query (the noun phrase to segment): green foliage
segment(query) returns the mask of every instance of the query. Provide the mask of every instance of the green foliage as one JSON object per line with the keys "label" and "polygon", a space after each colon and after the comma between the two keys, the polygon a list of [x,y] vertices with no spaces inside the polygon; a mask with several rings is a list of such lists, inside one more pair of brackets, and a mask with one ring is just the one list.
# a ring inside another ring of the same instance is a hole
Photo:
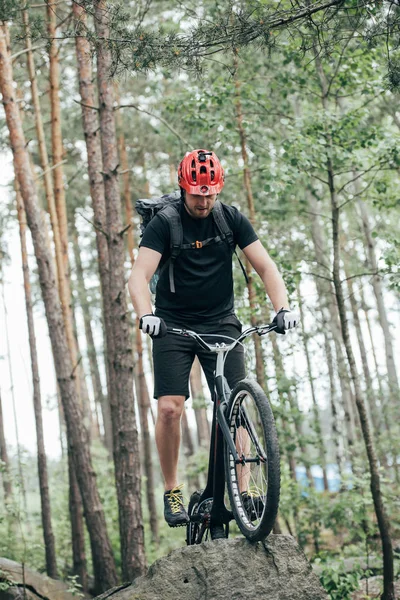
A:
{"label": "green foliage", "polygon": [[19,3],[15,0],[0,0],[0,21],[7,21],[13,19],[18,13],[20,9]]}
{"label": "green foliage", "polygon": [[324,565],[320,578],[321,584],[328,593],[331,600],[351,600],[353,592],[358,589],[360,580],[362,576],[369,576],[360,567],[356,567],[353,571],[346,573],[344,567],[344,563],[332,566]]}
{"label": "green foliage", "polygon": [[69,586],[67,590],[70,593],[74,596],[78,598],[83,598],[86,596],[85,595],[82,591],[82,586],[78,581],[78,576],[76,575],[70,575],[67,577],[67,581]]}
{"label": "green foliage", "polygon": [[13,580],[8,573],[7,573],[1,569],[0,570],[0,591],[2,592],[6,592],[9,588],[13,586],[15,582]]}
{"label": "green foliage", "polygon": [[388,72],[385,79],[388,89],[393,92],[400,92],[400,51],[399,50],[391,53],[388,65]]}

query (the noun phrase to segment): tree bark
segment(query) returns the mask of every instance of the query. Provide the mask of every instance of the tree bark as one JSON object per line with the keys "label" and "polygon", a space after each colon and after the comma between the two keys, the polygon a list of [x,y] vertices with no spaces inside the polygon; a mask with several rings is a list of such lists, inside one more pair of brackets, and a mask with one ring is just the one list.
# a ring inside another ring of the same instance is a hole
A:
{"label": "tree bark", "polygon": [[[23,19],[27,52],[27,63],[31,89],[36,131],[46,199],[51,222],[55,250],[57,281],[66,333],[73,364],[77,365],[77,355],[72,320],[70,283],[66,271],[68,269],[66,249],[62,242],[62,237],[59,225],[59,218],[52,183],[44,132],[34,60],[32,48],[28,9],[26,4],[22,13]],[[84,536],[77,533],[83,530],[81,501],[76,480],[69,467],[70,481],[70,489],[69,493],[72,543],[74,565],[79,565],[79,572],[76,571],[82,585],[88,580],[83,568],[85,552],[84,546],[78,549],[78,542],[84,544]],[[53,84],[51,95],[52,115],[52,137],[57,146],[56,152],[60,155],[55,161],[53,154],[53,164],[57,164],[57,160],[63,160],[58,148],[61,138],[61,133],[56,131],[60,126],[60,116],[58,92],[58,68],[57,49],[53,40],[50,52],[51,56],[51,80]],[[62,180],[62,169],[60,165],[55,176],[55,186],[58,192],[58,200],[62,199],[64,195]],[[50,13],[50,27],[54,28],[55,11],[53,6],[48,5],[47,8]],[[80,382],[76,381],[77,389],[80,390]],[[67,460],[73,460],[70,452]]]}
{"label": "tree bark", "polygon": [[[238,76],[238,64],[237,53],[234,51],[234,73],[235,99],[234,101],[236,113],[237,125],[240,141],[242,158],[244,163],[243,172],[243,177],[249,213],[249,219],[254,227],[255,222],[255,218],[254,199],[252,190],[251,179],[248,156],[246,145],[246,133],[243,124],[243,115],[241,101],[241,85]],[[249,298],[250,312],[250,321],[252,326],[257,326],[256,295],[252,279],[252,268],[246,257],[246,273],[248,281],[247,285]],[[256,369],[256,377],[258,382],[263,389],[265,388],[265,371],[263,358],[261,337],[254,334],[253,339],[255,349]]]}
{"label": "tree bark", "polygon": [[107,341],[107,350],[109,358],[109,368],[114,370],[113,380],[116,394],[112,399],[111,410],[113,428],[114,456],[119,512],[122,570],[124,580],[131,580],[144,573],[146,562],[144,548],[144,538],[141,505],[140,486],[140,465],[138,451],[138,435],[134,408],[133,387],[133,362],[126,297],[124,264],[125,254],[118,176],[118,158],[114,111],[114,99],[112,85],[110,81],[111,63],[111,54],[106,42],[109,36],[109,14],[104,0],[94,0],[94,19],[97,37],[97,76],[99,97],[101,144],[103,163],[103,174],[106,198],[107,236],[109,255],[109,287],[112,329],[112,334]]}
{"label": "tree bark", "polygon": [[[139,328],[139,320],[136,315],[135,324],[136,369],[136,379],[138,383],[136,387],[144,461],[144,472],[146,479],[146,491],[147,501],[150,518],[150,524],[153,542],[159,544],[158,521],[154,485],[154,478],[151,440],[149,426],[149,420],[150,397],[144,371],[142,334]],[[128,252],[133,266],[135,259],[134,252],[136,245],[135,241],[133,215],[131,197],[131,187],[128,158],[122,121],[120,111],[117,111],[117,125],[119,132],[118,146],[121,165],[123,176],[123,192],[126,222],[129,227],[127,231],[127,240]]]}
{"label": "tree bark", "polygon": [[91,50],[89,42],[84,35],[87,20],[85,10],[75,2],[73,2],[73,10],[76,33],[75,40],[79,79],[79,89],[82,102],[82,119],[88,158],[89,185],[94,215],[94,221],[100,280],[105,336],[105,346],[107,386],[107,396],[105,397],[103,417],[106,445],[111,456],[113,451],[113,438],[110,407],[110,398],[115,392],[115,386],[111,378],[113,374],[110,370],[108,362],[107,341],[112,334],[112,327],[110,313],[109,282],[109,261],[106,228],[106,209],[104,185],[102,173],[103,169],[97,109],[90,107],[95,107],[95,93],[91,62]]}
{"label": "tree bark", "polygon": [[48,481],[47,460],[44,443],[40,383],[34,323],[27,248],[26,243],[26,217],[22,199],[18,188],[16,194],[22,258],[22,262],[27,320],[33,385],[33,399],[36,429],[38,470],[41,505],[41,515],[45,547],[46,571],[49,577],[58,578],[58,574],[56,558],[55,543],[51,519],[51,510]]}
{"label": "tree bark", "polygon": [[[77,281],[77,290],[79,301],[82,311],[84,323],[85,333],[92,385],[96,404],[99,403],[101,408],[103,423],[104,424],[107,418],[107,407],[102,388],[100,373],[94,341],[91,320],[90,308],[87,297],[85,285],[85,280],[81,258],[79,247],[79,238],[75,221],[71,221],[70,225],[71,229],[71,237],[73,248]],[[104,437],[104,442],[107,448],[107,445]]]}
{"label": "tree bark", "polygon": [[372,377],[369,369],[367,353],[362,332],[359,314],[359,308],[357,300],[355,296],[355,292],[353,284],[353,280],[350,275],[346,262],[344,262],[344,269],[347,281],[347,286],[349,295],[349,299],[352,311],[353,321],[359,347],[363,372],[366,386],[366,391],[367,405],[369,413],[369,417],[374,426],[374,430],[378,433],[377,410],[374,387],[373,386]]}
{"label": "tree bark", "polygon": [[317,439],[317,445],[319,453],[319,459],[323,475],[323,482],[325,491],[329,490],[326,468],[326,451],[323,440],[320,415],[314,384],[314,379],[312,371],[311,360],[308,344],[308,335],[305,331],[304,324],[305,323],[303,305],[299,287],[297,289],[298,302],[300,314],[300,319],[303,324],[302,331],[303,345],[306,358],[313,407],[314,421],[314,426]]}
{"label": "tree bark", "polygon": [[74,368],[71,362],[64,323],[60,306],[60,301],[56,286],[51,255],[48,249],[43,231],[45,225],[42,220],[22,127],[15,99],[10,50],[7,46],[7,27],[4,22],[0,28],[0,85],[13,154],[16,176],[18,180],[32,237],[35,254],[38,266],[39,278],[46,314],[66,423],[69,443],[85,510],[85,516],[91,542],[96,591],[104,591],[117,584],[117,576],[103,511],[95,481],[95,474],[92,467],[90,451],[87,441],[87,434],[82,425],[82,416],[76,391]]}
{"label": "tree bark", "polygon": [[[352,348],[348,325],[340,267],[340,208],[335,187],[335,175],[332,157],[332,142],[329,132],[327,136],[329,147],[326,158],[326,165],[331,205],[332,217],[333,263],[332,271],[342,335],[355,392],[355,399],[357,407],[369,464],[371,492],[382,543],[384,579],[384,591],[381,600],[394,600],[394,573],[392,541],[390,534],[390,526],[383,501],[380,484],[380,477],[377,458],[366,407],[362,395],[359,377]],[[320,59],[316,55],[316,67],[321,87],[323,108],[327,109],[328,88]]]}
{"label": "tree bark", "polygon": [[359,289],[361,301],[361,305],[365,318],[373,357],[375,370],[375,376],[378,382],[379,391],[380,411],[380,417],[378,425],[380,429],[383,423],[390,437],[391,434],[391,426],[386,409],[385,396],[382,381],[382,377],[380,373],[375,346],[376,341],[374,337],[370,320],[369,313],[370,308],[367,304],[365,298],[363,286],[360,284]]}
{"label": "tree bark", "polygon": [[[148,421],[150,400],[147,383],[145,377],[143,362],[143,350],[142,339],[140,342],[136,342],[137,355],[136,370],[136,379],[137,383],[136,387],[140,422],[144,463],[144,471],[146,478],[146,490],[147,502],[150,519],[150,526],[153,543],[158,544],[159,542],[158,520],[156,503],[155,498],[154,473],[152,455],[152,444]],[[142,335],[139,325],[139,319],[135,321],[136,329],[135,334],[136,338]]]}
{"label": "tree bark", "polygon": [[350,338],[340,272],[339,223],[339,206],[334,184],[334,171],[330,156],[327,156],[327,167],[332,210],[333,242],[334,257],[333,270],[334,283],[336,294],[343,338],[355,391],[355,398],[368,457],[371,480],[371,490],[382,543],[384,578],[384,591],[381,600],[395,600],[394,589],[394,571],[392,542],[390,532],[390,526],[387,516],[381,492],[379,468],[369,422],[368,416],[363,398]]}
{"label": "tree bark", "polygon": [[[315,280],[324,320],[324,327],[329,328],[334,342],[341,395],[341,401],[344,411],[348,446],[352,448],[357,437],[353,404],[352,395],[348,371],[343,350],[343,344],[340,329],[338,310],[331,281],[323,278],[316,275]],[[331,270],[327,258],[329,255],[326,242],[322,234],[322,229],[320,221],[318,217],[318,204],[313,196],[309,195],[308,200],[310,208],[315,215],[311,223],[311,231],[315,254],[317,264],[321,266],[323,270],[323,277],[331,277]]]}
{"label": "tree bark", "polygon": [[5,504],[11,503],[12,499],[12,486],[10,476],[10,468],[8,455],[5,436],[4,429],[4,422],[2,406],[1,393],[0,389],[0,459],[3,464],[3,468],[2,477],[4,496]]}
{"label": "tree bark", "polygon": [[22,455],[19,437],[19,430],[14,389],[14,379],[12,365],[12,359],[9,341],[8,318],[8,312],[4,292],[4,281],[2,274],[1,263],[0,265],[0,277],[5,318],[4,317],[5,324],[4,335],[6,342],[7,355],[6,358],[8,364],[9,370],[11,401],[13,412],[13,416],[16,442],[19,485],[21,492],[24,510],[25,514],[25,518],[29,527],[28,509],[27,498],[22,466]]}
{"label": "tree bark", "polygon": [[[346,312],[343,288],[340,270],[340,206],[335,186],[335,173],[333,161],[333,147],[331,135],[328,131],[327,137],[328,146],[326,156],[326,167],[331,205],[332,223],[333,260],[332,271],[342,335],[355,393],[355,400],[358,412],[369,464],[371,493],[373,500],[381,538],[383,557],[383,569],[384,589],[381,600],[395,600],[394,589],[394,574],[393,551],[389,522],[383,500],[380,485],[380,476],[374,442],[371,434],[371,430],[367,412],[361,389],[359,377],[352,348]],[[322,108],[327,111],[329,90],[321,61],[314,48],[316,69],[321,89]]]}
{"label": "tree bark", "polygon": [[[62,163],[64,155],[61,124],[61,108],[59,94],[59,50],[56,39],[57,37],[57,24],[56,20],[57,10],[57,2],[53,0],[46,0],[47,20],[47,27],[49,39],[49,71],[51,119],[51,142],[52,144],[53,182],[58,221],[61,239],[62,254],[64,263],[64,272],[67,279],[69,279],[68,236],[67,216],[63,176],[63,168]],[[71,305],[71,300],[69,296],[69,302]]]}
{"label": "tree bark", "polygon": [[[182,437],[184,452],[186,460],[186,465],[188,465],[189,458],[194,455],[195,451],[192,434],[187,418],[186,407],[185,407],[182,414],[181,426],[182,430]],[[198,474],[188,474],[188,480],[190,488],[200,489],[200,483]],[[187,472],[191,470],[186,468],[186,472]]]}
{"label": "tree bark", "polygon": [[395,356],[390,328],[384,301],[383,294],[382,280],[380,276],[376,256],[376,245],[373,237],[369,220],[368,210],[363,200],[359,199],[357,203],[358,208],[366,241],[368,263],[371,270],[374,274],[372,277],[372,285],[377,305],[379,322],[383,332],[385,349],[385,353],[391,402],[396,411],[396,417],[399,418],[398,401],[400,395],[400,391],[394,356]]}
{"label": "tree bark", "polygon": [[198,440],[199,446],[208,448],[210,444],[210,426],[207,415],[206,400],[205,402],[203,387],[201,377],[201,367],[198,358],[196,357],[193,363],[190,375],[190,384],[192,400],[192,404],[194,411],[196,420]]}
{"label": "tree bark", "polygon": [[342,477],[344,470],[343,436],[342,435],[340,421],[337,404],[335,379],[333,357],[332,353],[331,342],[328,336],[327,325],[324,321],[324,316],[322,315],[324,334],[324,346],[326,359],[328,367],[330,390],[329,394],[331,411],[331,422],[332,440],[335,447],[336,461],[340,478]]}

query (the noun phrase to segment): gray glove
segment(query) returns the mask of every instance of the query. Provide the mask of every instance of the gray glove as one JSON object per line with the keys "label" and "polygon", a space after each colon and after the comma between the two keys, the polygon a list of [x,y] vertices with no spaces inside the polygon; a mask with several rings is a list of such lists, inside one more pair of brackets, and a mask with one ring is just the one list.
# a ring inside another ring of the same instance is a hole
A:
{"label": "gray glove", "polygon": [[162,318],[158,317],[151,313],[143,315],[140,320],[139,327],[145,333],[149,335],[153,338],[159,338],[163,337],[167,335],[167,326],[165,322]]}
{"label": "gray glove", "polygon": [[298,324],[299,320],[299,313],[282,308],[278,311],[273,320],[272,323],[276,325],[275,332],[281,334],[285,334],[286,330],[292,329]]}

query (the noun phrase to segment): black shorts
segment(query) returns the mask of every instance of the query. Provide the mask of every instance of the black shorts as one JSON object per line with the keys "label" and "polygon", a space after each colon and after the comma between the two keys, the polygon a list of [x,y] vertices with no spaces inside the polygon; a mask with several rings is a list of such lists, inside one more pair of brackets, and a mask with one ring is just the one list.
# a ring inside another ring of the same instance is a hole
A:
{"label": "black shorts", "polygon": [[[189,376],[194,359],[197,354],[204,372],[212,397],[214,393],[213,377],[216,363],[216,354],[205,350],[192,338],[170,334],[162,338],[153,340],[154,392],[154,398],[169,395],[176,395],[183,396],[187,399],[190,395],[189,388]],[[227,356],[224,367],[224,373],[231,388],[239,381],[245,377],[244,351],[243,346],[237,345]],[[222,319],[216,324],[211,325],[203,324],[187,328],[200,333],[211,333],[229,336],[236,339],[240,335],[242,328],[241,323],[234,314]],[[226,340],[217,336],[206,337],[205,341],[212,343],[224,341],[230,343]],[[182,327],[167,321],[168,327]]]}

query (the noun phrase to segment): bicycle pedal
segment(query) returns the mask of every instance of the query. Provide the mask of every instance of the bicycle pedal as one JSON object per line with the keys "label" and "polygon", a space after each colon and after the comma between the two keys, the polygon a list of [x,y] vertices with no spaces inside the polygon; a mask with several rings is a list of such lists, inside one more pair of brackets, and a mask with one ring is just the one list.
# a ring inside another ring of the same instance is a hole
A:
{"label": "bicycle pedal", "polygon": [[195,523],[199,523],[203,521],[203,518],[204,516],[200,514],[190,515],[190,522]]}

